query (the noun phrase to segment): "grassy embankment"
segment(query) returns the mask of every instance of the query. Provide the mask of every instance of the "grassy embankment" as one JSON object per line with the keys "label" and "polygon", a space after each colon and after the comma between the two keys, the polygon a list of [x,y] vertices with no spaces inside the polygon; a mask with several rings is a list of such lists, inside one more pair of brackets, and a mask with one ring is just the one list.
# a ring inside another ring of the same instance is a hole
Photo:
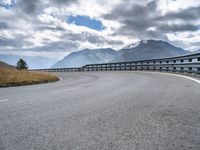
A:
{"label": "grassy embankment", "polygon": [[23,70],[12,69],[8,68],[0,68],[0,87],[4,87],[15,86],[27,85],[43,83],[53,82],[58,80],[60,79],[56,76],[51,74],[46,73],[32,72],[31,72]]}

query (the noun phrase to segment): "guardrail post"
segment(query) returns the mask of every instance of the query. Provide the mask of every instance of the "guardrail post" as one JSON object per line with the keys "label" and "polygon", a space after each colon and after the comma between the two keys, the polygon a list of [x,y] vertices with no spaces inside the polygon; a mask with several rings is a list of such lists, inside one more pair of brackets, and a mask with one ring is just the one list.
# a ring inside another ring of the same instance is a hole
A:
{"label": "guardrail post", "polygon": [[198,67],[197,70],[197,74],[200,75],[200,67]]}

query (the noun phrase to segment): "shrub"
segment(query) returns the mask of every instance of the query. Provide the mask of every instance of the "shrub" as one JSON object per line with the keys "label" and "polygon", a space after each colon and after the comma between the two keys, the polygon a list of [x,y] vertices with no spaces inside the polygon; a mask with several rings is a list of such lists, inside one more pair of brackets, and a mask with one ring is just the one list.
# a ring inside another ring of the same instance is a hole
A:
{"label": "shrub", "polygon": [[16,68],[20,70],[27,70],[28,69],[28,65],[27,64],[23,59],[19,59],[19,62],[18,60]]}

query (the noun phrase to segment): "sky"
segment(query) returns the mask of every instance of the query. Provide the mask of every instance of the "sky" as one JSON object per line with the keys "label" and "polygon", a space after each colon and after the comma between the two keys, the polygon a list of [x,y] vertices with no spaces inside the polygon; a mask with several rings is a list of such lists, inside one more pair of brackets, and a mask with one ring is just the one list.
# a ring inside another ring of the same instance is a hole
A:
{"label": "sky", "polygon": [[60,59],[72,52],[87,48],[112,48],[118,50],[130,44],[135,43],[141,40],[153,39],[160,40],[164,40],[182,48],[193,51],[200,49],[200,1],[196,0],[109,0],[39,0],[0,0],[0,54],[12,54],[22,56],[41,56],[56,59]]}

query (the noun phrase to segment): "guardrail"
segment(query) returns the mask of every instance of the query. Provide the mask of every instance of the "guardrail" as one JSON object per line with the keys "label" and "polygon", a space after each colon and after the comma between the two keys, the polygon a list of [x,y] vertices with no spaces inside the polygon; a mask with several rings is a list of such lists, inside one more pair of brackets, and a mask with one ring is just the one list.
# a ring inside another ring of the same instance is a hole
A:
{"label": "guardrail", "polygon": [[195,53],[197,54],[193,54],[182,56],[174,57],[158,59],[145,60],[135,61],[121,62],[111,63],[93,64],[89,64],[79,68],[61,68],[41,69],[37,69],[31,71],[53,72],[69,72],[88,71],[116,71],[133,70],[137,70],[156,71],[161,71],[174,72],[185,73],[200,74],[200,53]]}

